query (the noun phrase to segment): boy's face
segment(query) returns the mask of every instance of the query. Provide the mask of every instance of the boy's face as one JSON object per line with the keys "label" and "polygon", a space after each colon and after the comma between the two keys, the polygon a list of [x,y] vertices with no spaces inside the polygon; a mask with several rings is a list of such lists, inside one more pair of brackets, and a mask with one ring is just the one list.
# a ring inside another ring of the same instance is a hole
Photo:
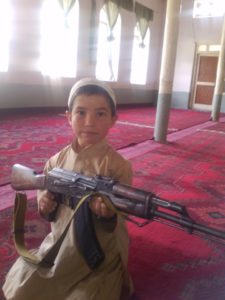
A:
{"label": "boy's face", "polygon": [[91,145],[95,144],[99,142],[105,138],[109,130],[114,124],[117,118],[116,116],[112,116],[111,110],[109,104],[106,100],[104,96],[100,95],[91,95],[81,94],[76,97],[74,102],[72,111],[67,113],[69,123],[72,128],[73,132],[77,138],[79,146],[82,148]]}

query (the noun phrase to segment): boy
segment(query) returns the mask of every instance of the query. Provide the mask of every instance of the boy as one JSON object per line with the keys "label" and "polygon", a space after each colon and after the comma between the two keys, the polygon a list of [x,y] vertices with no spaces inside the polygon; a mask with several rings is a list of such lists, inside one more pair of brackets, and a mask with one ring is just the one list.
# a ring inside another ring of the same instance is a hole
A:
{"label": "boy", "polygon": [[[88,205],[91,212],[94,229],[104,257],[94,268],[90,268],[80,250],[77,238],[78,234],[76,230],[77,225],[75,216],[57,254],[54,265],[50,268],[36,267],[19,258],[8,274],[3,288],[6,299],[27,300],[45,300],[49,299],[60,300],[110,300],[129,299],[132,291],[131,281],[127,272],[128,242],[128,235],[122,218],[107,207],[101,197],[94,197]],[[132,173],[130,164],[108,145],[105,139],[109,130],[116,121],[116,102],[114,93],[107,85],[94,79],[86,78],[79,81],[72,87],[68,101],[68,110],[66,114],[73,133],[73,139],[71,144],[49,159],[45,167],[45,173],[55,167],[66,169],[92,177],[97,174],[110,177],[126,184],[131,184]],[[46,216],[56,211],[55,221],[51,223],[51,232],[45,239],[35,254],[42,258],[60,237],[73,213],[72,209],[64,205],[57,205],[54,195],[47,191],[38,191],[38,205],[40,214]],[[80,239],[90,239],[85,234]]]}

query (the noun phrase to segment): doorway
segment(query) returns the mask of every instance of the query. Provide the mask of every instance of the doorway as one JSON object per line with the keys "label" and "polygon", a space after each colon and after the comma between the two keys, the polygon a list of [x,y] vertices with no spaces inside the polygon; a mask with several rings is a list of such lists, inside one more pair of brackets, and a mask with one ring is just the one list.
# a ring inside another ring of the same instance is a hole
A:
{"label": "doorway", "polygon": [[192,89],[191,106],[192,109],[211,110],[212,108],[212,102],[215,85],[216,79],[217,68],[219,52],[214,50],[220,50],[214,45],[204,45],[204,48],[202,44],[201,47],[199,46],[196,56],[196,60],[194,74]]}

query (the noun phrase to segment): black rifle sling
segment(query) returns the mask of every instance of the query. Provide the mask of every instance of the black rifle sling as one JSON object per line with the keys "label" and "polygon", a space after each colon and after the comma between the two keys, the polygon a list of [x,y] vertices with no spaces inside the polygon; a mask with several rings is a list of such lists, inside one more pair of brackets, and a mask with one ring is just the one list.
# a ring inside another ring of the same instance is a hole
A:
{"label": "black rifle sling", "polygon": [[101,264],[105,257],[104,253],[98,240],[96,235],[93,218],[93,214],[89,207],[89,201],[85,201],[79,208],[77,211],[74,223],[78,248],[83,257],[87,264],[91,269],[95,269]]}
{"label": "black rifle sling", "polygon": [[63,232],[58,241],[54,244],[46,255],[41,259],[35,255],[34,255],[26,248],[24,236],[24,225],[26,208],[27,200],[26,194],[17,193],[15,198],[13,230],[14,234],[14,240],[17,251],[25,260],[33,264],[49,268],[54,265],[54,261],[57,255],[63,241],[67,233],[73,219],[75,220],[75,228],[77,239],[78,248],[79,248],[86,262],[91,269],[97,268],[102,261],[103,261],[105,256],[97,239],[94,227],[91,210],[89,208],[88,201],[89,196],[82,198]]}

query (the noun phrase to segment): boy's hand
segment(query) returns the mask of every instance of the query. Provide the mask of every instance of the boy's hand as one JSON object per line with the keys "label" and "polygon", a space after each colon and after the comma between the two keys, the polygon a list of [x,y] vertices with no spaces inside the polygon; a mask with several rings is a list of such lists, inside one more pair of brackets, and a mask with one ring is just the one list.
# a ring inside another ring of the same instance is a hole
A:
{"label": "boy's hand", "polygon": [[115,212],[107,207],[102,198],[103,197],[97,196],[95,196],[90,202],[90,208],[94,214],[95,214],[100,217],[109,219],[113,217],[115,214]]}
{"label": "boy's hand", "polygon": [[38,205],[40,214],[45,215],[52,213],[56,208],[57,206],[57,201],[56,203],[54,194],[50,193],[50,192],[46,190],[44,191],[40,191],[38,194]]}

